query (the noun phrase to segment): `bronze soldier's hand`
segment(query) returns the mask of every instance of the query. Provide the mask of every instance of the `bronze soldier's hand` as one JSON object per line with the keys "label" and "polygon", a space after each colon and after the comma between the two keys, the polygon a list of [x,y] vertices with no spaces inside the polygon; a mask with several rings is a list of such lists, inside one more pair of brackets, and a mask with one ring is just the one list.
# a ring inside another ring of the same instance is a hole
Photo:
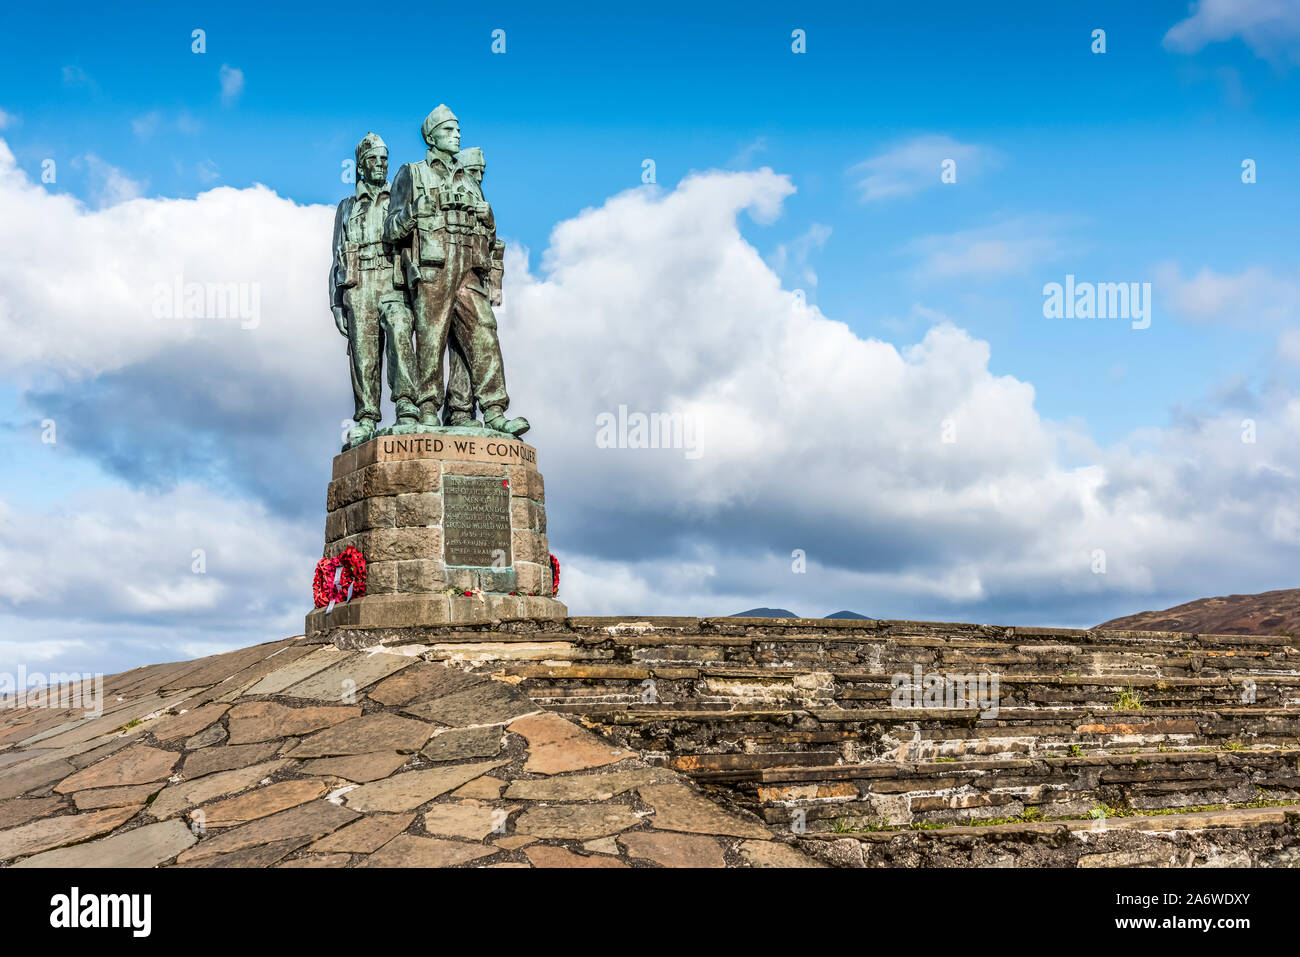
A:
{"label": "bronze soldier's hand", "polygon": [[349,335],[347,320],[344,311],[342,307],[334,306],[332,309],[335,320],[336,326],[340,334],[346,337]]}

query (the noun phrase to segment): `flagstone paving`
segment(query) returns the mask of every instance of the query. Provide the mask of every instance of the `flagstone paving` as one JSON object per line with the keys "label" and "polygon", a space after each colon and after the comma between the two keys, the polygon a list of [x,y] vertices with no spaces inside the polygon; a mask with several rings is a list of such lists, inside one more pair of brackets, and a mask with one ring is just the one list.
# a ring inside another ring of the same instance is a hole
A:
{"label": "flagstone paving", "polygon": [[756,817],[719,804],[674,770],[649,764],[648,756],[615,744],[466,662],[429,661],[418,645],[392,650],[345,650],[299,638],[182,663],[152,666],[104,678],[104,713],[87,718],[77,709],[52,710],[35,696],[0,711],[0,867],[626,867],[819,866]]}

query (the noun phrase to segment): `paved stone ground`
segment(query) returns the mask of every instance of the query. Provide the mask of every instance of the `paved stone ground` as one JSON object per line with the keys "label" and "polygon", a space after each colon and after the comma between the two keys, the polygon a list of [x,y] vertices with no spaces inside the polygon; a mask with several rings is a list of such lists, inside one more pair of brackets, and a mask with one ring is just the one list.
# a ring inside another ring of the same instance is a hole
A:
{"label": "paved stone ground", "polygon": [[43,700],[8,700],[0,715],[0,866],[197,867],[636,867],[823,866],[755,816],[718,802],[677,772],[661,768],[583,727],[579,719],[548,710],[517,689],[518,679],[497,680],[433,658],[422,645],[348,651],[295,638],[192,661],[151,666],[104,678],[104,714],[87,720],[82,709],[43,707]]}

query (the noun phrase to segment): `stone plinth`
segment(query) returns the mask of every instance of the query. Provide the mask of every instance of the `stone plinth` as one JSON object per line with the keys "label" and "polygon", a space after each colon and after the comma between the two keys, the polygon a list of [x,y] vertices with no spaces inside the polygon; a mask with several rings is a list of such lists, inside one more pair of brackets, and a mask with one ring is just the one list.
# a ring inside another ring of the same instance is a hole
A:
{"label": "stone plinth", "polygon": [[328,489],[324,557],[333,557],[351,545],[361,551],[367,562],[366,596],[308,613],[306,625],[308,635],[339,628],[393,628],[514,618],[563,620],[568,610],[554,597],[546,529],[543,478],[537,470],[537,449],[519,440],[484,429],[450,428],[418,434],[381,436],[336,456]]}

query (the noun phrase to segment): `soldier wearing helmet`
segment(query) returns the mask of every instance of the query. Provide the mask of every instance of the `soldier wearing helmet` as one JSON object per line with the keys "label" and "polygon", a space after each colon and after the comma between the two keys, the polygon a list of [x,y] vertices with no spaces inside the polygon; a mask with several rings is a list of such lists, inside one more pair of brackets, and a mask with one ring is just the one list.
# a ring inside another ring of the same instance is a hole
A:
{"label": "soldier wearing helmet", "polygon": [[[403,165],[394,180],[384,232],[385,240],[401,250],[401,264],[415,325],[416,345],[416,401],[423,426],[439,426],[439,413],[444,401],[444,356],[451,341],[462,353],[474,398],[482,410],[486,427],[518,437],[530,428],[526,419],[505,417],[509,403],[498,336],[489,291],[491,255],[482,256],[485,227],[492,214],[470,172],[457,160],[461,131],[456,117],[444,104],[430,113],[421,127],[428,148],[424,162]],[[471,406],[468,419],[457,424],[475,424]]]}

